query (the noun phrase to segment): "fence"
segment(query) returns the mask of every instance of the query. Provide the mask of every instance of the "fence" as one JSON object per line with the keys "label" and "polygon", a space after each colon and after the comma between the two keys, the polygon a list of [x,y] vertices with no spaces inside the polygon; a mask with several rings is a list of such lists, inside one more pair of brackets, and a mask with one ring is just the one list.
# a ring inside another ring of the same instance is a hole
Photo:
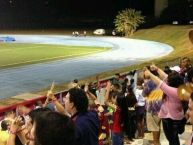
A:
{"label": "fence", "polygon": [[[0,120],[2,119],[5,112],[12,110],[16,110],[17,106],[21,105],[25,105],[26,107],[33,108],[34,104],[38,101],[40,101],[44,102],[46,98],[46,96],[41,96],[37,97],[37,98],[26,101],[25,101],[18,103],[8,106],[4,107],[0,107]],[[168,62],[163,62],[165,63],[160,64],[160,66],[167,66],[165,65],[170,66],[175,65],[179,63],[179,58],[176,58]],[[65,91],[58,92],[54,95],[59,99],[60,99],[61,102],[62,100],[62,99],[66,94],[68,90],[63,90]],[[106,84],[108,80],[113,78],[112,76],[101,80],[100,79],[100,84],[104,86],[106,86]],[[127,75],[128,73],[127,71],[126,73],[122,73],[121,76],[123,76],[123,77]]]}

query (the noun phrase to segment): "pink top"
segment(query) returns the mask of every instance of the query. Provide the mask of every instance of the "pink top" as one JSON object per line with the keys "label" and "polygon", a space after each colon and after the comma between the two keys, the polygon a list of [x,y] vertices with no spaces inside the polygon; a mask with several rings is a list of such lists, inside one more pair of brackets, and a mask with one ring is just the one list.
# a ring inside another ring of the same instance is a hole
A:
{"label": "pink top", "polygon": [[168,86],[165,82],[161,81],[158,87],[166,94],[166,97],[163,99],[163,103],[161,107],[160,111],[158,115],[161,118],[169,118],[175,120],[179,120],[183,119],[184,115],[184,113],[181,101],[180,100],[178,97],[177,92],[177,88],[172,87]]}

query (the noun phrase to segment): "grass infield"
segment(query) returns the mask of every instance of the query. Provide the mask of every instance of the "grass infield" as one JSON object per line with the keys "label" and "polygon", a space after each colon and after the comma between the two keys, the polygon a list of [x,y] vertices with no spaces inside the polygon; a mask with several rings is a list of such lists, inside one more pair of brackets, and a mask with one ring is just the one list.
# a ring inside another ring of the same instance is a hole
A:
{"label": "grass infield", "polygon": [[28,44],[8,43],[2,43],[4,42],[0,43],[0,68],[6,68],[24,65],[37,63],[46,62],[50,61],[63,59],[68,58],[77,57],[96,53],[108,50],[110,48],[100,47],[95,47],[75,46],[71,46],[57,45],[37,44]]}

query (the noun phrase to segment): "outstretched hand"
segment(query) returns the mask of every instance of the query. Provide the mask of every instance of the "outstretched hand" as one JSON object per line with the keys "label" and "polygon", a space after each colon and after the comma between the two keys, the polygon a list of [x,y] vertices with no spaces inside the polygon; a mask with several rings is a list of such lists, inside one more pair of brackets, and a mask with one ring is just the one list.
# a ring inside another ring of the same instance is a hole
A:
{"label": "outstretched hand", "polygon": [[54,100],[55,98],[54,93],[50,90],[48,90],[46,97],[49,99]]}
{"label": "outstretched hand", "polygon": [[21,128],[24,124],[24,121],[23,123],[21,116],[19,116],[15,118],[10,127],[10,131],[15,133],[19,132],[17,131],[21,129]]}
{"label": "outstretched hand", "polygon": [[144,70],[144,75],[145,77],[149,77],[151,73],[146,67]]}
{"label": "outstretched hand", "polygon": [[111,82],[109,81],[108,80],[106,87],[107,90],[110,90],[111,86]]}
{"label": "outstretched hand", "polygon": [[155,71],[159,68],[154,64],[152,62],[152,66],[151,64],[150,69],[153,71]]}

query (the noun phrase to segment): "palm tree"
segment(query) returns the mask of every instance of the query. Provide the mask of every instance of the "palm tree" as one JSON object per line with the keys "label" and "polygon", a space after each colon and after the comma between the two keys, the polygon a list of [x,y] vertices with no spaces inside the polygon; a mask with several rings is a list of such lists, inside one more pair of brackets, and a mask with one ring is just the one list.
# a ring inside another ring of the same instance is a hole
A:
{"label": "palm tree", "polygon": [[141,15],[141,11],[137,11],[133,9],[125,9],[118,13],[118,14],[115,19],[114,24],[115,22],[115,27],[116,31],[121,33],[127,37],[130,36],[136,31],[137,27],[139,27],[140,24],[144,23],[144,16]]}

